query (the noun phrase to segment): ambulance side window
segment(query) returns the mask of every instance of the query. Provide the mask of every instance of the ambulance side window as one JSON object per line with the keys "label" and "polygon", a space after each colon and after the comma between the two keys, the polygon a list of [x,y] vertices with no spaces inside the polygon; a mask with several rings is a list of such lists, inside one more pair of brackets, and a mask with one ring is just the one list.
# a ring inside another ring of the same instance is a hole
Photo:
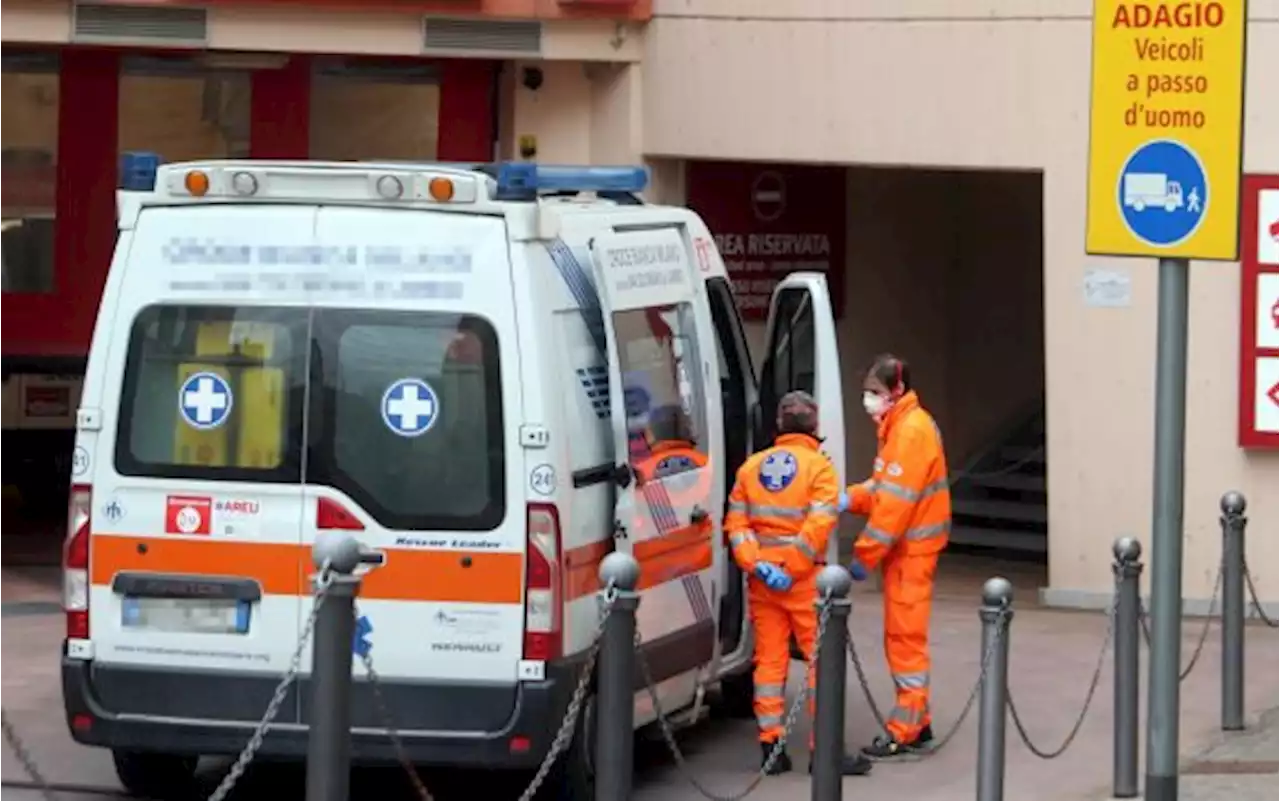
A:
{"label": "ambulance side window", "polygon": [[643,479],[659,478],[705,466],[707,445],[703,396],[693,310],[689,303],[620,311],[613,314],[626,407],[630,462]]}
{"label": "ambulance side window", "polygon": [[152,306],[142,310],[134,321],[125,365],[115,457],[117,470],[123,475],[270,482],[295,482],[299,477],[306,352],[307,319],[305,310],[203,306]]}
{"label": "ambulance side window", "polygon": [[726,498],[730,490],[738,468],[749,454],[750,440],[750,396],[747,389],[756,382],[753,368],[730,285],[724,277],[712,277],[705,282],[716,336],[716,347],[720,366],[721,400],[726,448]]}
{"label": "ambulance side window", "polygon": [[814,393],[815,375],[814,319],[811,297],[808,291],[799,287],[784,289],[778,296],[775,321],[761,383],[762,420],[767,440],[772,440],[775,434],[775,415],[777,403],[787,391],[800,390]]}

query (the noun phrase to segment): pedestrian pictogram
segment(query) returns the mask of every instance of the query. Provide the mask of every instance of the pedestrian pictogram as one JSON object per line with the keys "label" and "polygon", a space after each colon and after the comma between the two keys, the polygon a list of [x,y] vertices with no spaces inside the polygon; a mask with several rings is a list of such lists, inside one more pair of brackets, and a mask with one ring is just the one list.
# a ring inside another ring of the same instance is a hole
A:
{"label": "pedestrian pictogram", "polygon": [[1194,233],[1204,219],[1210,191],[1204,169],[1197,155],[1187,146],[1174,140],[1157,140],[1141,145],[1127,160],[1120,174],[1118,199],[1127,228],[1137,239],[1156,247],[1169,247],[1181,243]]}
{"label": "pedestrian pictogram", "polygon": [[1259,349],[1271,349],[1280,348],[1280,272],[1261,272],[1256,275],[1256,284],[1257,298],[1256,302],[1255,347]]}

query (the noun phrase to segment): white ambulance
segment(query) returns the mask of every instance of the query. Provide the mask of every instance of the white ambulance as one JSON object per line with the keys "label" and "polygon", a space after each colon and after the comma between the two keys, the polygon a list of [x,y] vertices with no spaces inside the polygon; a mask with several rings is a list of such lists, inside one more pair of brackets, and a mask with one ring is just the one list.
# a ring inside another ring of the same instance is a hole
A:
{"label": "white ambulance", "polygon": [[[544,759],[597,629],[598,562],[611,550],[631,552],[641,565],[639,628],[663,707],[688,719],[698,687],[719,683],[731,705],[749,714],[751,650],[742,579],[725,546],[720,526],[729,485],[748,452],[769,440],[777,398],[789,388],[808,388],[820,401],[828,454],[843,476],[844,425],[835,332],[825,279],[814,272],[786,277],[773,295],[763,381],[756,380],[724,265],[705,224],[690,210],[645,204],[645,169],[243,161],[160,164],[152,154],[124,158],[118,242],[98,313],[78,416],[65,568],[66,641],[62,670],[67,722],[78,743],[111,748],[121,780],[130,791],[154,795],[190,779],[197,756],[238,754],[264,712],[311,612],[311,544],[322,531],[345,530],[386,557],[362,581],[358,645],[369,648],[409,757],[421,765],[529,769]],[[277,758],[303,756],[309,721],[309,653],[259,753]],[[395,757],[362,666],[354,660],[353,753],[362,762]],[[557,778],[573,798],[590,799],[593,706],[589,701]],[[637,690],[636,725],[655,721],[648,694]]]}

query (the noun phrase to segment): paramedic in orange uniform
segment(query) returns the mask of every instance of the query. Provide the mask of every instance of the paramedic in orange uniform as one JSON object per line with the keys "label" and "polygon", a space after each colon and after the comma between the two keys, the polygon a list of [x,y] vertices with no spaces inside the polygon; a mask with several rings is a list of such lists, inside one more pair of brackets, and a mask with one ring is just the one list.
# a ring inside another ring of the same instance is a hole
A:
{"label": "paramedic in orange uniform", "polygon": [[[812,658],[817,630],[816,577],[837,521],[840,492],[837,473],[828,458],[820,452],[817,434],[818,408],[813,398],[805,392],[790,392],[780,401],[777,416],[778,436],[773,446],[751,456],[738,471],[724,526],[736,562],[748,576],[748,604],[755,637],[754,708],[765,763],[783,732],[786,713],[785,687],[790,658],[789,638],[793,634],[808,660]],[[864,756],[845,756],[842,772],[846,775],[864,775],[872,765]],[[773,763],[771,775],[790,771],[792,763],[785,751]]]}
{"label": "paramedic in orange uniform", "polygon": [[849,487],[840,500],[840,508],[868,518],[866,526],[856,539],[850,571],[856,581],[865,579],[867,572],[882,564],[884,595],[884,646],[896,693],[894,706],[887,720],[887,737],[878,737],[862,751],[873,758],[888,758],[920,747],[933,740],[929,707],[930,662],[928,648],[928,629],[938,556],[947,543],[951,519],[949,481],[941,434],[931,415],[924,410],[911,386],[909,369],[903,360],[887,354],[876,357],[864,381],[863,406],[878,427],[878,451],[871,478]]}

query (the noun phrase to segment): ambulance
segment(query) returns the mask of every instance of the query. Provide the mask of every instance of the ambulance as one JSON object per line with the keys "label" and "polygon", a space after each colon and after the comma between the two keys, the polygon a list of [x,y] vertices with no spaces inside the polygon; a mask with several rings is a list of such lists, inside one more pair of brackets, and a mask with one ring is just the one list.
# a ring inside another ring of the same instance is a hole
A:
{"label": "ambulance", "polygon": [[[718,686],[730,708],[750,715],[752,649],[742,576],[730,558],[720,526],[731,481],[747,454],[771,440],[776,401],[787,389],[806,388],[819,399],[828,455],[843,477],[844,428],[836,338],[826,280],[816,272],[786,276],[772,295],[766,353],[758,382],[725,268],[708,228],[692,210],[644,203],[644,168],[238,161],[163,164],[151,153],[123,157],[116,248],[98,313],[78,414],[64,570],[66,629],[62,671],[66,719],[76,742],[110,749],[123,786],[139,795],[164,795],[190,780],[199,755],[237,755],[252,734],[289,665],[313,605],[311,545],[322,532],[344,531],[382,556],[362,577],[355,650],[369,649],[393,721],[381,716],[361,660],[353,659],[353,754],[359,762],[393,761],[392,726],[416,765],[529,770],[547,755],[598,628],[599,561],[612,550],[630,553],[641,565],[638,627],[662,708],[679,724],[692,722],[704,688]],[[270,758],[302,758],[310,719],[309,649],[258,754]],[[588,695],[571,745],[557,763],[554,786],[576,799],[592,798],[594,706]],[[637,687],[636,726],[656,721],[649,695]]]}

